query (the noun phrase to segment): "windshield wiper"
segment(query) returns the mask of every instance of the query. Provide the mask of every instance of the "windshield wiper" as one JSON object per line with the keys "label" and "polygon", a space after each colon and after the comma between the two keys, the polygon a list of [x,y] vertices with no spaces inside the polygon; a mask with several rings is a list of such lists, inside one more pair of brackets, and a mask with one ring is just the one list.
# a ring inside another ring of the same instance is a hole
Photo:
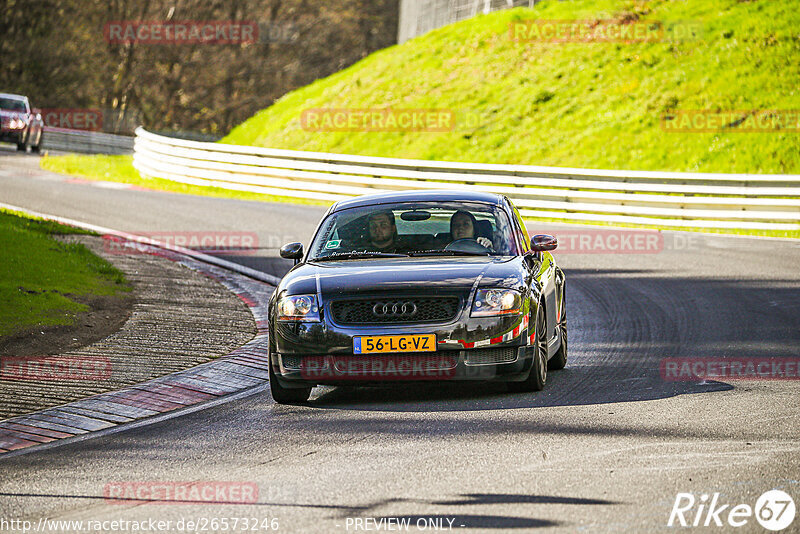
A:
{"label": "windshield wiper", "polygon": [[431,250],[427,251],[416,251],[408,253],[408,256],[432,256],[437,255],[460,256],[484,256],[489,255],[489,252],[470,252],[459,250]]}
{"label": "windshield wiper", "polygon": [[351,253],[346,253],[314,258],[308,261],[314,262],[327,261],[354,259],[376,258],[397,257],[408,257],[410,254],[375,252],[355,252]]}

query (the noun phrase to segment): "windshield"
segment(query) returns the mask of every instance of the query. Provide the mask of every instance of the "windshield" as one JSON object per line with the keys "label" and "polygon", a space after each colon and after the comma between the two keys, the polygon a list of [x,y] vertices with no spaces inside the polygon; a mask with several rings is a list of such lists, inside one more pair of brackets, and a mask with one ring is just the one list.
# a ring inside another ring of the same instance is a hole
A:
{"label": "windshield", "polygon": [[518,255],[517,247],[508,218],[503,210],[496,206],[463,202],[409,202],[394,204],[384,204],[343,210],[332,214],[325,220],[310,247],[309,261],[391,256],[480,255]]}
{"label": "windshield", "polygon": [[10,111],[14,111],[25,112],[26,110],[25,104],[23,100],[0,97],[0,109]]}

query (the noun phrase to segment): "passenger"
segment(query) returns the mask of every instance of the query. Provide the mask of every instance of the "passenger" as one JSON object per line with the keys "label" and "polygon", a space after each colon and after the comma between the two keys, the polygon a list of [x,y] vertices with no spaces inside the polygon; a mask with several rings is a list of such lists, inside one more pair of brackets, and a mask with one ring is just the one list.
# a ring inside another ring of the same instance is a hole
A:
{"label": "passenger", "polygon": [[486,237],[481,236],[476,238],[477,221],[473,214],[467,211],[459,210],[452,215],[450,222],[450,234],[452,241],[463,239],[475,239],[481,245],[490,250],[494,247],[492,241]]}

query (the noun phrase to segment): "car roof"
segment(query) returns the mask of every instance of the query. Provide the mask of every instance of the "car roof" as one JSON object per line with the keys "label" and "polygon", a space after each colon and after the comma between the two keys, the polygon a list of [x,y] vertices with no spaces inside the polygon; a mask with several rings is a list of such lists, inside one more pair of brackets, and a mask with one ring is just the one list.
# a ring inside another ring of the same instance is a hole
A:
{"label": "car roof", "polygon": [[0,97],[4,98],[15,99],[24,100],[28,97],[21,95],[14,94],[0,93]]}
{"label": "car roof", "polygon": [[366,195],[339,201],[332,206],[330,211],[333,212],[349,208],[391,203],[410,202],[418,201],[422,202],[437,201],[455,201],[487,203],[494,205],[502,205],[504,196],[498,194],[484,192],[449,190],[411,190],[409,191],[396,191]]}

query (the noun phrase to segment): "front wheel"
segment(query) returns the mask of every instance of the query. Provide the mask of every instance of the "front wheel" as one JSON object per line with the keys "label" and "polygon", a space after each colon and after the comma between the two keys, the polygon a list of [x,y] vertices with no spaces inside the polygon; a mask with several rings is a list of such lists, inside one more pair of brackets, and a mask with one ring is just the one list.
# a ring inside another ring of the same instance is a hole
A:
{"label": "front wheel", "polygon": [[31,151],[34,153],[41,153],[41,149],[43,138],[43,133],[40,133],[36,145],[31,146]]}
{"label": "front wheel", "polygon": [[312,387],[292,388],[285,388],[279,383],[276,376],[273,371],[271,360],[269,366],[269,378],[271,395],[276,403],[281,404],[297,404],[305,402],[309,399]]}
{"label": "front wheel", "polygon": [[541,391],[544,387],[546,382],[548,365],[547,358],[548,352],[546,332],[546,321],[544,312],[544,308],[540,305],[538,309],[535,324],[535,331],[533,360],[529,376],[525,381],[519,382],[508,382],[508,389],[513,392],[524,392]]}

